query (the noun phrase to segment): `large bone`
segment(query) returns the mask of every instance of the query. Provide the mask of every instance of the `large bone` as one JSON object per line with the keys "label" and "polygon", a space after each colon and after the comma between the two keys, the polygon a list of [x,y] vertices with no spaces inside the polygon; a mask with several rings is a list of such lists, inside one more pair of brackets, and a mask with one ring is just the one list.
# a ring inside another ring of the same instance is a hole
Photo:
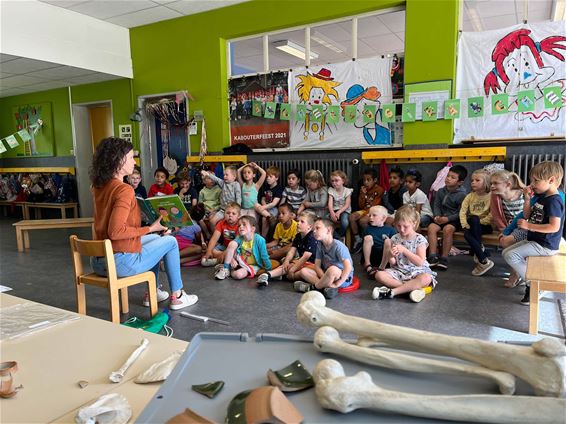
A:
{"label": "large bone", "polygon": [[564,422],[564,415],[566,408],[566,400],[562,399],[533,397],[528,396],[482,395],[431,396],[386,390],[374,384],[369,373],[361,372],[346,378],[342,365],[335,360],[327,359],[320,362],[316,367],[313,374],[316,384],[316,395],[322,407],[346,413],[362,408],[372,409],[392,413],[445,420],[496,423],[522,423],[553,424]]}
{"label": "large bone", "polygon": [[512,395],[515,390],[515,377],[508,373],[493,370],[479,366],[420,357],[394,352],[368,348],[352,345],[341,340],[338,331],[331,327],[326,326],[318,329],[315,334],[314,341],[315,348],[322,352],[337,354],[360,362],[381,367],[421,373],[435,373],[481,377],[493,380],[499,387],[500,393]]}
{"label": "large bone", "polygon": [[387,324],[340,313],[325,307],[325,297],[317,291],[310,291],[303,295],[297,309],[297,317],[303,324],[317,327],[330,326],[340,331],[353,333],[363,337],[375,338],[392,346],[410,350],[416,350],[435,354],[452,356],[482,365],[493,370],[508,372],[526,381],[532,385],[536,394],[540,396],[549,396],[562,397],[566,392],[565,363],[566,348],[557,340],[546,338],[536,342],[529,346],[518,346],[495,343],[463,337],[451,336]]}

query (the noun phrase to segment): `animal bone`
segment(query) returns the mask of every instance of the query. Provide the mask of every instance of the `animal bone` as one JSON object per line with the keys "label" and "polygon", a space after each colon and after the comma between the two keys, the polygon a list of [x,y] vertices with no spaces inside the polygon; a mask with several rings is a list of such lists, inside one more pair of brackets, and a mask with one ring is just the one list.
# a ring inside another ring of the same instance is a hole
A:
{"label": "animal bone", "polygon": [[420,357],[394,352],[368,348],[352,345],[341,340],[338,331],[331,327],[326,326],[318,329],[315,334],[314,341],[315,348],[322,352],[338,354],[367,364],[388,368],[424,373],[438,373],[482,377],[490,379],[497,383],[501,393],[512,395],[515,390],[515,377],[509,373],[497,371],[478,366]]}
{"label": "animal bone", "polygon": [[554,423],[563,422],[566,405],[566,399],[542,398],[528,396],[480,395],[431,396],[386,390],[374,384],[368,372],[360,372],[353,376],[345,376],[342,365],[335,360],[327,359],[318,363],[314,372],[316,395],[322,407],[346,413],[362,408],[368,408],[393,413],[446,420],[497,423]]}
{"label": "animal bone", "polygon": [[121,382],[125,374],[132,364],[137,360],[139,356],[147,347],[149,343],[149,340],[144,338],[141,342],[140,346],[133,351],[126,361],[119,370],[112,372],[109,377],[110,381],[117,383]]}
{"label": "animal bone", "polygon": [[340,331],[354,333],[362,337],[376,338],[389,345],[409,350],[417,350],[435,354],[452,356],[482,365],[497,371],[505,371],[522,379],[533,386],[536,395],[562,397],[566,391],[565,362],[566,348],[557,340],[546,338],[536,342],[529,346],[516,346],[496,343],[463,337],[451,336],[387,324],[340,313],[325,307],[326,302],[322,293],[311,291],[303,295],[297,309],[297,317],[303,324],[317,327],[330,326]]}

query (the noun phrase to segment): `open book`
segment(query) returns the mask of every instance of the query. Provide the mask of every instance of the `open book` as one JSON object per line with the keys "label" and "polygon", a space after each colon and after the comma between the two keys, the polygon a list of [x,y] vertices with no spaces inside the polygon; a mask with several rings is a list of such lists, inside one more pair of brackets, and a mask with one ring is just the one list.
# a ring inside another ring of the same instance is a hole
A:
{"label": "open book", "polygon": [[161,217],[161,223],[168,228],[191,226],[193,222],[183,203],[178,195],[167,195],[165,196],[158,196],[145,199],[136,197],[143,221],[151,223]]}

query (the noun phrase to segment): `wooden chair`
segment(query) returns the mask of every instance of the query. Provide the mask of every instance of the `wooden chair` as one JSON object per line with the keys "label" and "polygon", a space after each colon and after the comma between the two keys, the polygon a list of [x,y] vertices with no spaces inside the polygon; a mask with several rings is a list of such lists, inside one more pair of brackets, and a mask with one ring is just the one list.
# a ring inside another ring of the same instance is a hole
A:
{"label": "wooden chair", "polygon": [[[75,235],[70,235],[70,242],[73,259],[75,275],[75,282],[78,313],[86,315],[86,302],[85,289],[84,285],[88,284],[109,289],[110,295],[111,322],[120,324],[120,297],[122,302],[122,313],[128,313],[129,309],[128,296],[128,286],[147,282],[149,295],[150,307],[150,313],[152,317],[156,314],[158,309],[155,274],[150,271],[127,277],[121,278],[117,277],[116,269],[111,241],[109,239],[101,240],[81,240]],[[108,277],[103,277],[93,273],[86,273],[81,260],[81,256],[98,257],[105,257],[107,262],[108,272]]]}

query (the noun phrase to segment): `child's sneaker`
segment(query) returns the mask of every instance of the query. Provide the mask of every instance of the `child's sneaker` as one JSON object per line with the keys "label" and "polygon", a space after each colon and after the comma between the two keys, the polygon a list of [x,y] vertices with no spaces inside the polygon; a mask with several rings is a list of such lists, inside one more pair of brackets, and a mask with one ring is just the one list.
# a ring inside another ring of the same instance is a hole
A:
{"label": "child's sneaker", "polygon": [[[169,299],[169,294],[167,291],[163,290],[162,291],[160,287],[157,287],[157,300],[158,302],[162,302],[168,299]],[[149,307],[150,305],[149,298],[149,294],[150,293],[146,292],[142,303],[144,307]]]}
{"label": "child's sneaker", "polygon": [[218,280],[223,280],[229,277],[230,273],[229,269],[224,267],[222,267],[215,272],[214,278]]}
{"label": "child's sneaker", "polygon": [[260,288],[264,288],[268,286],[269,282],[269,277],[267,273],[262,273],[264,274],[259,275],[256,281],[257,287]]}
{"label": "child's sneaker", "polygon": [[426,296],[426,293],[424,289],[418,289],[410,292],[409,296],[410,300],[416,303],[418,303],[422,301]]}
{"label": "child's sneaker", "polygon": [[448,258],[446,257],[441,257],[438,259],[437,268],[444,270],[447,270],[448,268]]}
{"label": "child's sneaker", "polygon": [[374,300],[385,299],[391,299],[393,296],[392,290],[389,288],[384,286],[382,287],[375,287],[372,292],[372,297]]}
{"label": "child's sneaker", "polygon": [[494,266],[494,262],[487,258],[485,263],[482,263],[480,261],[472,271],[472,275],[476,276],[480,276],[484,274],[488,271]]}
{"label": "child's sneaker", "polygon": [[204,267],[211,267],[217,265],[217,259],[215,258],[203,258],[201,261],[201,265]]}
{"label": "child's sneaker", "polygon": [[183,290],[181,290],[181,294],[179,297],[171,296],[171,300],[169,305],[169,309],[173,310],[177,310],[196,304],[198,301],[198,296],[194,295],[189,295]]}
{"label": "child's sneaker", "polygon": [[326,299],[332,299],[337,296],[339,292],[338,288],[327,288],[329,287],[325,288],[322,291],[323,294]]}
{"label": "child's sneaker", "polygon": [[313,289],[313,285],[309,283],[302,281],[295,281],[293,285],[294,289],[296,292],[305,293]]}
{"label": "child's sneaker", "polygon": [[510,275],[508,279],[504,284],[504,287],[509,288],[513,288],[521,284],[522,283],[522,279],[521,278],[515,271],[511,271]]}
{"label": "child's sneaker", "polygon": [[428,262],[430,267],[432,268],[437,266],[439,262],[439,258],[437,254],[432,254],[428,257],[427,262]]}

